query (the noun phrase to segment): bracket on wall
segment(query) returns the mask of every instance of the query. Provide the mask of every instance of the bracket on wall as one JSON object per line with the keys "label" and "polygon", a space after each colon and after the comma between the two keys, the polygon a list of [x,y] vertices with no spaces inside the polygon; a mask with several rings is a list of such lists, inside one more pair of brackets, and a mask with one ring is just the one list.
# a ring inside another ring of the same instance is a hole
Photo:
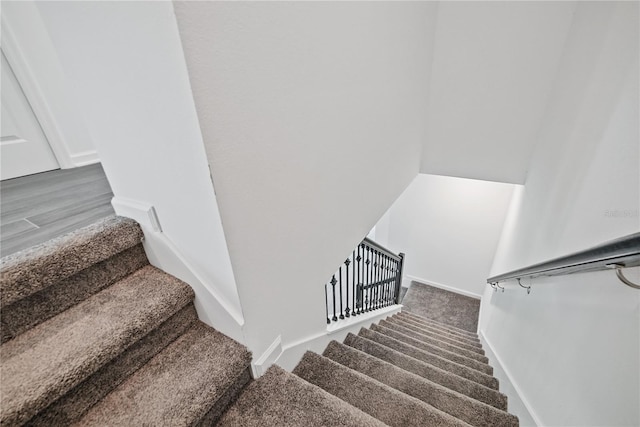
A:
{"label": "bracket on wall", "polygon": [[619,280],[626,285],[635,289],[640,289],[640,285],[638,285],[632,282],[626,277],[624,275],[622,271],[623,268],[625,268],[625,265],[621,264],[607,264],[606,267],[617,270],[616,271],[616,275]]}
{"label": "bracket on wall", "polygon": [[527,294],[530,294],[531,290],[531,286],[528,286],[522,285],[521,280],[520,278],[517,278],[517,283],[518,281],[519,286],[525,289],[527,289]]}

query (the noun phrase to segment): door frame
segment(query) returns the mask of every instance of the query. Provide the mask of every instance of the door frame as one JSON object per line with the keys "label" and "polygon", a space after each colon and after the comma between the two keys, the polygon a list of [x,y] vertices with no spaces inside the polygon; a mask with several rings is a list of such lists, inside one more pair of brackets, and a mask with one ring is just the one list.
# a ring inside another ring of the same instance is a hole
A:
{"label": "door frame", "polygon": [[60,168],[64,169],[82,166],[86,164],[95,163],[98,159],[95,151],[73,156],[64,138],[51,107],[43,93],[28,62],[23,55],[10,23],[3,13],[0,18],[1,34],[1,48],[17,79],[47,139]]}

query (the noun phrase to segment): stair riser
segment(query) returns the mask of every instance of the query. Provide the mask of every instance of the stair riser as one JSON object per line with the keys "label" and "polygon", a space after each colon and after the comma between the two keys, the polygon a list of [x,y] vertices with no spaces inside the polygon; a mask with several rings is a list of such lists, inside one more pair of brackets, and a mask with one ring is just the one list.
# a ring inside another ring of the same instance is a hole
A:
{"label": "stair riser", "polygon": [[419,328],[405,322],[394,319],[379,322],[384,326],[387,324],[393,324],[414,332],[418,336],[424,339],[434,339],[457,347],[463,349],[477,353],[481,355],[485,354],[480,344],[472,344],[459,340],[449,338],[440,334],[433,333]]}
{"label": "stair riser", "polygon": [[37,415],[29,421],[29,425],[38,426],[67,425],[79,419],[85,412],[163,349],[185,332],[198,320],[194,306],[191,304],[181,310],[137,342],[114,360],[110,362]]}
{"label": "stair riser", "polygon": [[411,313],[406,312],[402,312],[401,315],[406,316],[417,322],[422,323],[428,326],[446,331],[455,334],[457,334],[471,338],[477,338],[477,334],[474,332],[468,331],[438,322],[434,320],[418,316]]}
{"label": "stair riser", "polygon": [[64,311],[148,264],[147,258],[142,245],[139,244],[106,260],[93,265],[86,269],[81,271],[74,275],[3,308],[0,313],[2,329],[2,343],[10,340],[43,322]]}
{"label": "stair riser", "polygon": [[416,346],[421,347],[426,345],[432,347],[438,347],[442,349],[479,362],[484,364],[488,364],[488,358],[475,352],[470,351],[427,337],[425,338],[421,337],[418,339],[414,338],[409,335],[412,331],[397,325],[393,324],[380,322],[380,326],[396,331],[404,336],[402,340]]}
{"label": "stair riser", "polygon": [[398,391],[331,360],[313,353],[307,353],[296,367],[293,373],[374,417],[392,427],[418,427],[426,425],[449,426],[464,426],[459,420]]}
{"label": "stair riser", "polygon": [[444,412],[452,415],[472,425],[480,427],[515,427],[519,424],[517,418],[505,412],[466,396],[452,391],[444,387],[357,350],[334,341],[330,343],[323,355],[328,358],[345,366],[362,373],[402,392],[418,399]]}
{"label": "stair riser", "polygon": [[495,390],[483,386],[474,382],[442,370],[412,357],[394,350],[372,341],[350,334],[345,340],[345,344],[395,365],[401,368],[462,394],[495,407],[502,410],[506,410],[506,397]]}
{"label": "stair riser", "polygon": [[[364,336],[365,338],[374,339],[385,345],[391,345],[412,346],[428,354],[432,354],[440,357],[455,363],[477,371],[488,376],[492,376],[493,372],[493,368],[489,365],[443,349],[439,347],[430,345],[416,341],[409,337],[394,330],[378,326],[379,325],[372,325],[370,331],[374,333],[375,337]],[[388,344],[387,341],[392,341],[394,344]]]}
{"label": "stair riser", "polygon": [[447,337],[472,346],[481,347],[482,345],[478,339],[451,333],[451,332],[431,327],[424,324],[419,323],[413,320],[406,317],[402,317],[398,315],[394,315],[390,319],[397,320],[412,326],[418,328],[423,331]]}

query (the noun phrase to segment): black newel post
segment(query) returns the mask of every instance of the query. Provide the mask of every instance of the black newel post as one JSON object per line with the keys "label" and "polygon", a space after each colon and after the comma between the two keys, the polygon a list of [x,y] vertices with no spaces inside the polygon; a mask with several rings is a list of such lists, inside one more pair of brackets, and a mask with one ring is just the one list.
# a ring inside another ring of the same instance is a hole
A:
{"label": "black newel post", "polygon": [[399,255],[400,259],[398,268],[396,281],[395,298],[395,303],[398,304],[400,303],[399,298],[400,300],[400,289],[402,281],[404,260],[405,255],[404,253],[400,253]]}

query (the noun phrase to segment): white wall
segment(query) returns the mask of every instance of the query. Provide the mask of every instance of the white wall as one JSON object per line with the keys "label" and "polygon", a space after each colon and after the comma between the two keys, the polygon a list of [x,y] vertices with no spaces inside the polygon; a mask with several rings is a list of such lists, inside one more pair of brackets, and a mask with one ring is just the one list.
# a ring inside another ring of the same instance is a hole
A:
{"label": "white wall", "polygon": [[[94,141],[100,152],[103,166],[115,195],[117,212],[136,216],[136,205],[142,206],[139,210],[143,215],[147,207],[154,206],[164,233],[153,233],[147,221],[143,223],[152,260],[168,271],[190,282],[197,292],[196,302],[201,317],[232,337],[242,340],[241,330],[242,314],[203,144],[171,2],[41,2],[38,6],[67,77],[72,83]],[[177,251],[177,260],[170,261],[172,251]],[[191,272],[183,266],[185,262],[192,268]]]}
{"label": "white wall", "polygon": [[[639,230],[640,156],[638,70],[638,3],[583,3],[578,6],[551,100],[539,136],[539,145],[530,165],[525,188],[514,197],[492,270],[494,275],[587,248]],[[480,329],[502,363],[505,373],[500,380],[519,392],[519,396],[510,395],[510,401],[523,401],[518,407],[523,419],[545,426],[615,426],[640,424],[640,292],[621,284],[611,271],[531,279],[532,291],[529,295],[512,282],[507,282],[505,293],[494,293],[487,287],[482,303]],[[637,269],[627,273],[636,283],[640,278]],[[610,213],[629,212],[627,216]]]}
{"label": "white wall", "polygon": [[47,29],[40,15],[36,2],[2,2],[2,48],[49,142],[59,164],[63,168],[75,167],[97,162],[99,158],[92,137],[82,116],[82,107],[73,90],[73,82],[68,79],[63,65],[59,59],[57,50],[51,40]]}
{"label": "white wall", "polygon": [[419,174],[376,225],[376,231],[388,229],[386,237],[382,232],[379,242],[395,252],[402,252],[406,254],[404,267],[405,287],[412,280],[417,280],[470,296],[480,298],[484,290],[486,278],[489,274],[514,186],[510,184],[424,174]]}
{"label": "white wall", "polygon": [[575,7],[576,2],[516,1],[456,1],[452,2],[439,2],[429,101],[428,134],[422,156],[421,172],[426,173],[522,184],[526,176],[528,163],[535,144],[535,139],[553,83]]}
{"label": "white wall", "polygon": [[281,334],[284,345],[325,330],[324,284],[418,172],[426,109],[426,96],[435,5],[431,3],[379,2],[175,2],[175,6],[199,118],[212,171],[246,322],[245,331],[250,348],[259,355]]}

